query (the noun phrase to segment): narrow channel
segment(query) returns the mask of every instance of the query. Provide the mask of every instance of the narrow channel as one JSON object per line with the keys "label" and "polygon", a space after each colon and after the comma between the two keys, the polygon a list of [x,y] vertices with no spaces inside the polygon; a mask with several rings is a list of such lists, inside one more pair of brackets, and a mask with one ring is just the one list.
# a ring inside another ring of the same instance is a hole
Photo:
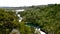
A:
{"label": "narrow channel", "polygon": [[[38,34],[47,34],[45,32],[41,31],[39,26],[31,23],[27,23],[26,26],[34,27],[35,29],[35,33],[38,32]],[[25,10],[16,10],[16,14],[19,18],[19,22],[23,21],[22,20],[22,18],[19,13],[18,15],[18,12],[21,12]]]}

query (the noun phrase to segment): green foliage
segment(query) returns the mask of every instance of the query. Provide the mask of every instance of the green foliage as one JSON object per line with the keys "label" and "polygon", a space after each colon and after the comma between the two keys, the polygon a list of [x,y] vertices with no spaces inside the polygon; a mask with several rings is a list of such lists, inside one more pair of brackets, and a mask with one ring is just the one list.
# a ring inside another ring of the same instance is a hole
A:
{"label": "green foliage", "polygon": [[[1,34],[9,34],[9,33],[13,28],[17,28],[18,24],[17,23],[18,23],[17,18],[16,16],[14,16],[14,14],[12,14],[12,12],[7,12],[4,9],[0,9],[0,32]],[[14,21],[16,22],[16,24],[14,24]],[[11,14],[12,14],[12,15]],[[16,24],[17,24],[17,25]]]}
{"label": "green foliage", "polygon": [[23,34],[34,34],[34,28],[27,26],[26,26],[24,22],[21,22],[20,25],[20,33]]}
{"label": "green foliage", "polygon": [[53,5],[47,5],[49,6],[42,8],[40,8],[36,9],[38,8],[28,9],[24,11],[25,12],[20,13],[23,18],[23,21],[28,22],[35,23],[33,24],[38,24],[39,27],[40,25],[41,30],[47,33],[48,34],[60,34],[60,28],[59,30],[60,26],[60,4],[55,4]]}
{"label": "green foliage", "polygon": [[34,28],[32,28],[24,25],[26,24],[23,22],[19,23],[18,21],[18,17],[16,15],[15,17],[15,12],[9,11],[4,10],[6,9],[0,9],[0,34],[10,34],[10,32],[14,29],[18,29],[20,32],[20,34],[34,34]]}

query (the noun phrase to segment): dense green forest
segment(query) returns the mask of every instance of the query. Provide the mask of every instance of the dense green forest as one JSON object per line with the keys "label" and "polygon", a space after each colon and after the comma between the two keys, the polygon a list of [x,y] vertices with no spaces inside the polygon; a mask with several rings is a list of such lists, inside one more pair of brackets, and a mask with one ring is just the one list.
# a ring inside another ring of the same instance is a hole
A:
{"label": "dense green forest", "polygon": [[45,34],[60,34],[60,4],[52,4],[48,5],[44,7],[39,7],[31,6],[33,7],[29,9],[27,8],[24,12],[20,12],[21,16],[23,17],[23,21],[26,22],[30,23],[28,22],[38,25],[41,29],[43,31],[47,33]]}
{"label": "dense green forest", "polygon": [[34,34],[34,28],[32,28],[24,25],[26,24],[23,22],[20,23],[18,22],[18,18],[19,17],[15,16],[15,12],[10,11],[8,12],[4,10],[6,9],[0,9],[0,34],[10,34],[10,32],[14,29],[15,29],[19,30],[20,34]]}
{"label": "dense green forest", "polygon": [[[23,19],[21,22],[18,22],[18,18],[19,19],[16,15],[15,12],[10,11],[6,11],[6,9],[2,9],[1,7],[0,12],[0,34],[10,34],[10,32],[14,29],[15,29],[19,30],[20,34],[38,34],[33,32],[35,31],[33,27],[26,26],[26,21],[28,23],[32,23],[34,25],[40,26],[38,27],[42,29],[41,30],[45,32],[47,34],[60,34],[60,4],[49,4],[51,5],[42,6],[44,7],[39,6],[35,7],[37,6],[33,6],[29,8],[26,8],[25,11],[19,13]],[[14,32],[14,34],[15,34],[15,33]]]}

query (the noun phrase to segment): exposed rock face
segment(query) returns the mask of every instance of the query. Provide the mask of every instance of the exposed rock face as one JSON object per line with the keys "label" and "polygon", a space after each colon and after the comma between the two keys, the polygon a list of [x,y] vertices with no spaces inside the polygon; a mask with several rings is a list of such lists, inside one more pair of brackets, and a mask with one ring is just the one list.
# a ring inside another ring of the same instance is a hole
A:
{"label": "exposed rock face", "polygon": [[13,29],[10,34],[20,34],[20,33],[17,29]]}

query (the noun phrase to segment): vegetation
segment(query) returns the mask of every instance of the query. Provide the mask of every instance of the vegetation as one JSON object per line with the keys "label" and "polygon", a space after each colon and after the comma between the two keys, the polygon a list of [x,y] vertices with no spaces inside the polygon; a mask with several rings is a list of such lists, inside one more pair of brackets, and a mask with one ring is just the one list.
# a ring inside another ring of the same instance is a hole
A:
{"label": "vegetation", "polygon": [[41,28],[42,31],[46,32],[46,34],[60,34],[60,4],[50,4],[52,5],[48,5],[45,7],[34,7],[30,9],[26,9],[24,12],[20,12],[21,16],[23,17],[23,21],[26,22],[30,22],[37,25]]}
{"label": "vegetation", "polygon": [[[10,11],[12,10],[6,11],[6,9],[0,9],[0,34],[10,34],[10,32],[14,29],[15,29],[19,30],[20,34],[35,34],[34,31],[35,31],[34,28],[32,28],[34,27],[38,27],[41,28],[42,31],[46,32],[46,34],[60,34],[60,4],[49,4],[51,5],[41,6],[36,6],[38,7],[34,6],[30,7],[31,8],[26,8],[24,12],[20,12],[19,15],[20,13],[23,18],[22,22],[18,22],[18,18],[15,14],[15,12]],[[29,25],[28,27],[27,25],[26,27],[26,22],[29,23],[28,25]],[[31,26],[30,28],[30,23],[31,24],[34,26],[32,27]]]}
{"label": "vegetation", "polygon": [[14,29],[18,29],[20,32],[20,34],[34,34],[34,28],[33,28],[26,26],[25,26],[24,22],[19,23],[18,21],[18,17],[16,15],[15,17],[15,12],[10,11],[8,12],[4,9],[0,9],[0,34],[10,34],[10,32]]}

